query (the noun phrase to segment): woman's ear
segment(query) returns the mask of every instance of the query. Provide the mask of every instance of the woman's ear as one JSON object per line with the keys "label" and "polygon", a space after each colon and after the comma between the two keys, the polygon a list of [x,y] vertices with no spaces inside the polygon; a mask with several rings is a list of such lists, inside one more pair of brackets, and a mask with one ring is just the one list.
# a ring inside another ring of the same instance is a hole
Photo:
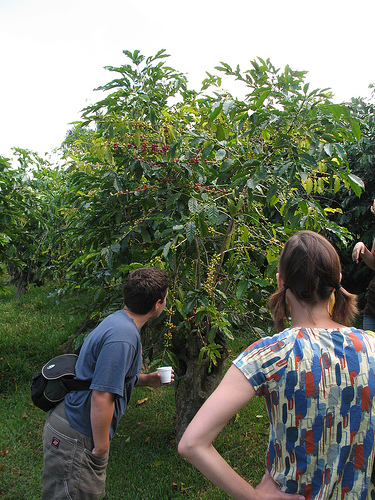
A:
{"label": "woman's ear", "polygon": [[283,287],[284,283],[284,282],[280,276],[279,272],[278,274],[277,272],[276,276],[278,287],[280,290]]}

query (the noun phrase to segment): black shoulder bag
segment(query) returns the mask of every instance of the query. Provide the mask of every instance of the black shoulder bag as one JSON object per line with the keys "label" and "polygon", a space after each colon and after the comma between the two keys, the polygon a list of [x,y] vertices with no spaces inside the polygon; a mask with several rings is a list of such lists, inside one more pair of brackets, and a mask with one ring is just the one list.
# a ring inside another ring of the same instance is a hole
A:
{"label": "black shoulder bag", "polygon": [[65,354],[54,357],[45,364],[40,372],[35,374],[32,379],[31,398],[34,404],[41,409],[46,412],[53,408],[64,399],[67,393],[73,390],[88,390],[92,380],[79,380],[75,378],[75,365],[78,358],[78,354],[74,354]]}

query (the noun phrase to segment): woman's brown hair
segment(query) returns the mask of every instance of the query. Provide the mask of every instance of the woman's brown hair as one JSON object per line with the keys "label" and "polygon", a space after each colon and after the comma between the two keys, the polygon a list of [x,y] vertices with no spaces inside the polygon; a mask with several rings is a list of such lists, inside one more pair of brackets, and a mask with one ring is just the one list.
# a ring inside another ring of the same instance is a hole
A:
{"label": "woman's brown hair", "polygon": [[299,301],[304,302],[313,306],[323,301],[327,301],[334,291],[336,301],[332,311],[332,319],[337,322],[346,325],[350,324],[357,313],[357,297],[346,291],[340,284],[341,266],[339,256],[331,243],[318,233],[305,230],[295,234],[287,241],[280,256],[279,263],[279,273],[285,285],[272,295],[269,302],[270,308],[273,315],[276,328],[280,330],[284,328],[284,320],[288,315],[288,307],[286,301],[286,290],[289,289]]}

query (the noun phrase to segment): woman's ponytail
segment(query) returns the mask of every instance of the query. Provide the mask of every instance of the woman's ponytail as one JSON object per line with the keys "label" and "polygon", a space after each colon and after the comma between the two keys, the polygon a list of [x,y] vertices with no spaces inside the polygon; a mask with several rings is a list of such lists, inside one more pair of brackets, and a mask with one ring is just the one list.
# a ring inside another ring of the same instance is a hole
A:
{"label": "woman's ponytail", "polygon": [[344,325],[349,325],[353,323],[355,317],[358,313],[357,300],[357,296],[350,293],[341,286],[336,289],[335,293],[335,302],[332,313],[332,319],[335,321]]}
{"label": "woman's ponytail", "polygon": [[269,300],[269,306],[274,319],[274,322],[276,329],[281,330],[285,329],[285,324],[284,320],[288,315],[288,309],[286,292],[288,287],[284,286],[279,289],[273,294],[271,296]]}

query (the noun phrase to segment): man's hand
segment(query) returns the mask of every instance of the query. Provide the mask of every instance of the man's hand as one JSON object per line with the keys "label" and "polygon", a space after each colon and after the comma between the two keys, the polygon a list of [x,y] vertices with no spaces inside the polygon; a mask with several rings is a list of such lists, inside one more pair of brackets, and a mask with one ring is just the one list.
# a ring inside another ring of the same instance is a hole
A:
{"label": "man's hand", "polygon": [[[139,386],[159,387],[163,385],[169,385],[169,383],[165,384],[161,384],[160,374],[156,371],[148,374],[140,374],[138,381],[136,385],[136,386],[141,387]],[[174,380],[174,371],[172,368],[171,381],[172,383]]]}
{"label": "man's hand", "polygon": [[101,453],[95,448],[94,448],[91,453],[95,456],[100,458],[105,457],[108,452],[108,449],[107,451],[103,453],[102,451]]}

